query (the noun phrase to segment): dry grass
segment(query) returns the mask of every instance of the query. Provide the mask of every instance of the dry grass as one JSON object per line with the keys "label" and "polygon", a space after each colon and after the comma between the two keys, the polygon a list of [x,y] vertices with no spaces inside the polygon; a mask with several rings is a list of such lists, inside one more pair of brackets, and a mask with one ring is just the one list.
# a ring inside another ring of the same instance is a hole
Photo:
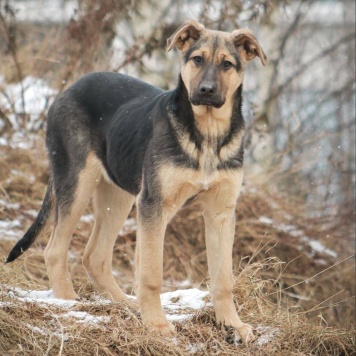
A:
{"label": "dry grass", "polygon": [[352,330],[348,331],[320,325],[314,325],[307,321],[303,313],[293,313],[282,308],[280,304],[271,303],[265,296],[265,290],[275,289],[272,284],[260,278],[259,270],[279,268],[280,263],[273,258],[259,263],[252,264],[245,268],[236,280],[235,293],[241,316],[263,333],[268,334],[274,333],[274,337],[264,344],[261,337],[259,342],[249,347],[226,344],[214,324],[213,310],[209,306],[196,313],[191,321],[176,324],[178,331],[177,336],[164,338],[143,327],[137,312],[117,303],[106,304],[93,301],[91,290],[85,285],[81,290],[82,300],[69,310],[85,312],[98,318],[109,317],[109,322],[81,323],[74,317],[66,317],[68,309],[42,303],[22,302],[11,296],[11,285],[19,285],[23,288],[38,288],[39,284],[29,281],[21,263],[2,268],[1,283],[0,334],[0,351],[6,354],[40,355],[44,354],[85,355],[184,355],[195,350],[198,355],[231,355],[237,352],[242,355],[298,355],[302,354],[323,355],[352,355],[355,348],[355,334]]}
{"label": "dry grass", "polygon": [[[354,312],[355,278],[354,259],[348,257],[348,253],[338,229],[328,228],[317,222],[305,220],[296,201],[291,202],[263,188],[256,189],[246,185],[238,204],[237,219],[237,237],[234,253],[234,263],[236,274],[235,296],[243,319],[268,334],[276,329],[275,337],[263,346],[253,345],[248,349],[243,346],[232,346],[225,343],[220,333],[214,326],[213,310],[209,307],[195,313],[191,321],[176,324],[179,332],[174,338],[163,338],[142,327],[138,313],[120,304],[101,304],[93,301],[94,290],[81,265],[81,256],[93,222],[80,221],[71,245],[70,264],[75,287],[83,299],[71,309],[93,315],[110,317],[110,322],[97,324],[79,323],[74,319],[60,316],[69,311],[55,306],[32,302],[25,303],[11,297],[8,292],[15,286],[27,290],[49,289],[43,258],[43,251],[47,240],[46,236],[40,238],[30,250],[18,262],[0,267],[1,296],[0,303],[0,350],[2,354],[22,354],[31,355],[48,354],[113,355],[124,354],[181,355],[195,351],[201,355],[233,354],[237,351],[243,355],[298,355],[302,354],[325,355],[352,355],[355,349]],[[0,206],[0,220],[12,221],[20,218],[20,230],[24,231],[33,219],[33,214],[40,206],[48,176],[46,155],[42,149],[29,151],[2,147],[0,163],[0,200],[4,202]],[[208,287],[203,224],[198,212],[192,209],[184,209],[169,225],[166,238],[164,284],[163,291],[175,290],[181,281],[186,287]],[[135,232],[129,229],[116,242],[113,267],[124,290],[130,294],[133,284],[132,262],[134,258]],[[292,231],[300,231],[310,238],[321,240],[339,254],[337,259],[322,253],[317,254]],[[0,236],[1,258],[5,258],[16,239]],[[273,223],[269,224],[260,220],[261,216],[270,218]],[[327,234],[333,239],[323,239]],[[37,146],[42,147],[41,138]],[[338,244],[331,243],[338,239]],[[293,225],[293,229],[285,227]]]}

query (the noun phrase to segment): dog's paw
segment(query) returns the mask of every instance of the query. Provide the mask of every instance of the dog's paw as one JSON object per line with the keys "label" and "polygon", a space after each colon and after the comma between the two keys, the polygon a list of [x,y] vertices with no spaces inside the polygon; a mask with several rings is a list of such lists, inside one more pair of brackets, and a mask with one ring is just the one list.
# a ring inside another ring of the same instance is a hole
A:
{"label": "dog's paw", "polygon": [[154,325],[152,325],[155,331],[159,332],[162,336],[169,336],[175,333],[176,333],[175,326],[171,323],[168,321]]}
{"label": "dog's paw", "polygon": [[127,305],[128,307],[136,312],[140,311],[139,310],[139,305],[136,299],[132,298],[126,298],[126,299],[119,301],[122,303]]}
{"label": "dog's paw", "polygon": [[230,344],[241,344],[243,343],[247,345],[255,340],[255,338],[252,327],[248,324],[243,324],[239,327],[235,327],[231,325],[219,324],[221,325],[221,329],[222,331],[226,342]]}
{"label": "dog's paw", "polygon": [[242,340],[246,345],[254,341],[255,339],[252,326],[245,323],[238,327],[237,326],[237,331],[238,331],[242,339]]}
{"label": "dog's paw", "polygon": [[80,301],[81,299],[81,298],[78,294],[73,291],[67,291],[59,293],[53,292],[52,294],[54,298],[59,299],[67,300]]}
{"label": "dog's paw", "polygon": [[228,326],[224,325],[223,329],[222,329],[225,340],[228,344],[240,344],[242,343],[242,339],[234,326]]}

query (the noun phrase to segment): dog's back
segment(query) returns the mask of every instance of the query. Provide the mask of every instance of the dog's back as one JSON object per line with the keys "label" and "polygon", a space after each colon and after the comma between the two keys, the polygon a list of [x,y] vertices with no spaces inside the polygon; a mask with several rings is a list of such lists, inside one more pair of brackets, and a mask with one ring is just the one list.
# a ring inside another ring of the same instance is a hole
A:
{"label": "dog's back", "polygon": [[150,112],[148,106],[152,106],[154,97],[159,96],[163,91],[144,82],[126,75],[106,72],[89,74],[81,79],[59,96],[49,111],[48,120],[46,143],[54,175],[54,188],[61,185],[67,192],[72,181],[63,184],[67,177],[72,180],[83,167],[89,152],[94,152],[103,164],[110,179],[123,188],[133,193],[137,193],[138,188],[136,183],[141,170],[143,155],[149,139],[152,135],[152,122],[153,118],[144,114]]}

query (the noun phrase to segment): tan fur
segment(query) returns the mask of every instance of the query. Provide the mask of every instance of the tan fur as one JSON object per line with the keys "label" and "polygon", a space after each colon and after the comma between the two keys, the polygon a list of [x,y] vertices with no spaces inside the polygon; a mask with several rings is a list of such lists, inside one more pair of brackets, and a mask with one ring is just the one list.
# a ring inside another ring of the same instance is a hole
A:
{"label": "tan fur", "polygon": [[83,264],[86,269],[88,274],[93,281],[100,293],[114,301],[124,301],[128,302],[128,299],[117,284],[112,274],[112,252],[118,232],[122,226],[132,207],[135,197],[120,188],[109,183],[105,179],[101,179],[100,183],[94,193],[93,199],[95,223],[83,257]]}
{"label": "tan fur", "polygon": [[211,279],[211,285],[210,290],[212,299],[216,314],[216,322],[221,325],[223,331],[225,326],[233,326],[238,330],[245,342],[253,341],[253,334],[251,326],[242,322],[238,315],[234,304],[232,291],[233,287],[233,278],[232,253],[235,231],[235,211],[236,203],[241,187],[243,175],[242,171],[238,171],[214,184],[211,189],[201,194],[199,198],[203,207],[203,214],[206,228],[205,232],[208,260],[209,271]]}
{"label": "tan fur", "polygon": [[127,298],[115,281],[112,275],[112,250],[119,230],[122,226],[134,202],[134,197],[113,184],[107,175],[101,162],[93,153],[89,153],[85,167],[80,173],[74,200],[69,214],[58,213],[58,219],[45,252],[45,258],[50,282],[53,287],[55,297],[65,299],[74,299],[78,298],[73,288],[67,265],[67,252],[71,236],[80,217],[84,211],[93,195],[94,211],[94,227],[83,257],[83,264],[91,278],[100,292],[114,301],[124,301],[128,302]]}
{"label": "tan fur", "polygon": [[85,167],[79,174],[77,188],[74,199],[70,212],[66,213],[61,211],[58,212],[58,218],[54,225],[54,229],[45,251],[45,259],[50,283],[53,288],[54,296],[58,298],[67,299],[77,299],[78,295],[74,291],[68,270],[67,263],[67,254],[70,241],[75,228],[78,221],[88,204],[92,194],[98,184],[101,177],[101,163],[93,154],[89,154],[86,163]]}
{"label": "tan fur", "polygon": [[221,148],[219,154],[220,161],[223,162],[227,161],[234,156],[235,153],[237,148],[240,147],[242,142],[244,138],[245,132],[244,130],[240,130],[242,131],[235,137],[226,145]]}
{"label": "tan fur", "polygon": [[[171,123],[173,127],[176,131],[178,135],[178,139],[181,146],[185,153],[189,156],[196,160],[198,159],[198,152],[195,145],[189,138],[189,134],[181,129],[177,122],[175,120],[171,120]],[[168,113],[168,115],[173,115],[170,113]]]}
{"label": "tan fur", "polygon": [[171,50],[175,46],[181,50],[185,50],[194,42],[194,38],[200,35],[200,33],[206,31],[203,25],[199,23],[192,19],[190,19],[187,21],[175,31],[175,32],[167,41],[167,51]]}
{"label": "tan fur", "polygon": [[[234,70],[230,70],[225,72],[221,72],[219,76],[220,85],[219,86],[221,94],[225,100],[225,104],[221,108],[217,108],[200,105],[198,106],[192,105],[193,111],[195,115],[197,126],[199,130],[204,136],[217,137],[222,135],[229,129],[230,119],[232,111],[232,99],[235,92],[242,82],[243,78],[243,72],[238,72]],[[212,63],[218,65],[225,60],[236,64],[228,49],[224,44],[223,40],[231,40],[231,35],[223,32],[206,30],[207,38],[202,47],[192,52],[191,57],[202,56],[206,62]],[[187,89],[189,95],[193,90],[197,90],[197,85],[199,85],[203,73],[201,68],[197,67],[192,61],[188,61],[181,70],[182,79]],[[221,39],[219,48],[213,54],[213,42],[211,39],[211,34],[217,34]]]}
{"label": "tan fur", "polygon": [[246,62],[251,60],[257,56],[260,58],[262,65],[266,65],[267,58],[262,48],[259,44],[257,40],[251,31],[247,29],[240,29],[232,32],[232,39],[237,47],[239,53],[241,58],[243,58]]}
{"label": "tan fur", "polygon": [[[179,201],[176,206],[170,204],[164,207],[163,212],[154,222],[144,224],[138,213],[137,249],[136,256],[136,268],[137,288],[136,292],[139,301],[142,319],[145,324],[151,326],[163,335],[169,334],[175,331],[174,327],[167,319],[162,310],[160,299],[160,293],[162,284],[163,274],[162,268],[163,262],[163,244],[166,227],[168,222],[177,210]],[[140,196],[137,197],[139,202]]]}
{"label": "tan fur", "polygon": [[[221,72],[219,76],[220,86],[222,95],[226,100],[226,107],[217,109],[212,107],[200,106],[193,106],[194,113],[198,116],[205,115],[206,111],[211,112],[213,117],[217,119],[230,118],[231,114],[231,99],[237,88],[240,86],[243,79],[243,73],[234,70],[230,70],[225,72]],[[192,52],[191,57],[201,56],[208,62],[217,65],[225,60],[236,64],[234,59],[230,54],[227,48],[222,47],[215,51],[214,57],[212,59],[213,43],[210,41],[202,48]],[[197,85],[200,83],[202,74],[203,74],[202,69],[196,66],[192,61],[188,61],[181,70],[182,79],[189,93],[196,89]]]}

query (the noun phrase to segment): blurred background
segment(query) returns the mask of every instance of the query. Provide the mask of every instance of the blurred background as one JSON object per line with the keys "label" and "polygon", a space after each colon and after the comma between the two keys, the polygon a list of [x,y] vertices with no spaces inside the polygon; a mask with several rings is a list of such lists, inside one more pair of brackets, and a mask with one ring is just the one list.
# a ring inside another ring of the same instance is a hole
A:
{"label": "blurred background", "polygon": [[[81,76],[92,71],[112,71],[130,74],[166,89],[174,88],[179,72],[179,57],[175,51],[166,52],[166,40],[186,18],[194,18],[209,28],[226,31],[248,27],[254,32],[268,57],[266,68],[257,60],[250,63],[244,81],[244,113],[248,128],[246,140],[246,177],[237,215],[236,271],[253,261],[263,261],[276,256],[284,264],[279,271],[267,268],[262,276],[280,287],[279,301],[300,307],[318,322],[346,327],[355,322],[355,144],[355,0],[235,0],[229,1],[201,0],[101,0],[0,0],[0,246],[4,255],[29,224],[41,202],[48,176],[43,140],[47,111],[56,96]],[[168,227],[165,279],[167,286],[180,281],[187,286],[201,283],[207,274],[202,221],[194,211],[188,210],[181,213]],[[119,271],[133,264],[135,226],[133,214],[115,249],[115,265]],[[76,232],[78,249],[85,242],[92,224],[90,210]],[[44,272],[29,267],[31,277],[41,279]]]}

